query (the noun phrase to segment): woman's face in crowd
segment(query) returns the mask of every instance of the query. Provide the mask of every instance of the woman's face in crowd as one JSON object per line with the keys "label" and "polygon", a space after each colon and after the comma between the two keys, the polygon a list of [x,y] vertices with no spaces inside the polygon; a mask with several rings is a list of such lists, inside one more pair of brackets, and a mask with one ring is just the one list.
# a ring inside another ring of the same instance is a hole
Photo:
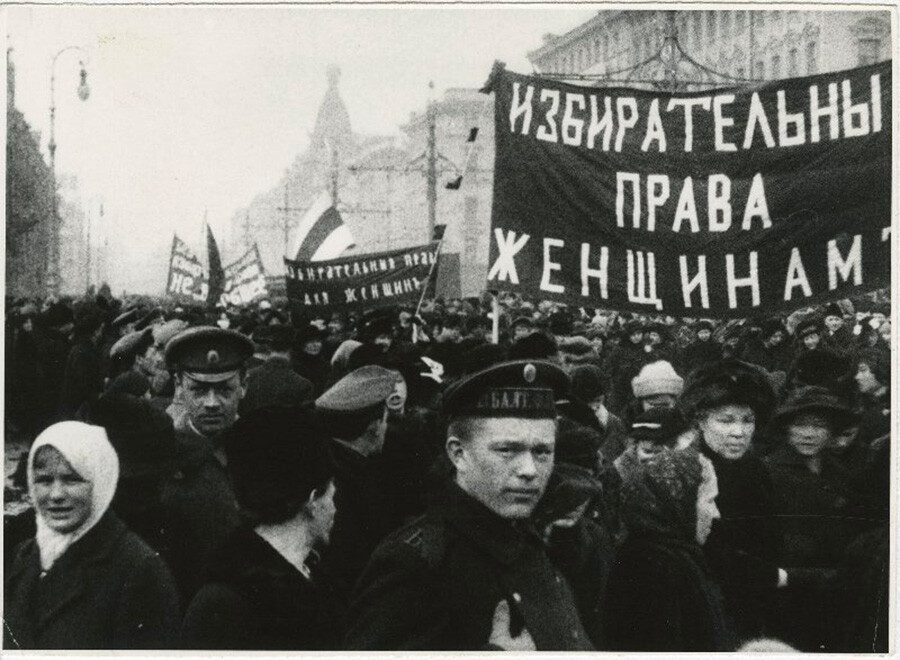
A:
{"label": "woman's face in crowd", "polygon": [[81,477],[71,466],[59,451],[52,447],[46,446],[38,451],[34,463],[34,503],[38,512],[50,528],[59,533],[68,533],[77,530],[88,518],[92,509],[92,484]]}
{"label": "woman's face in crowd", "polygon": [[700,485],[698,489],[697,508],[697,525],[696,538],[699,544],[703,546],[711,533],[713,521],[722,517],[717,507],[715,500],[718,495],[717,480],[714,472],[710,470],[710,477],[704,480]]}
{"label": "woman's face in crowd", "polygon": [[787,429],[787,439],[790,446],[796,453],[804,457],[809,458],[818,456],[824,447],[830,443],[832,438],[832,432],[828,419],[821,413],[805,413],[797,416],[790,424]]}
{"label": "woman's face in crowd", "polygon": [[711,450],[721,457],[731,460],[741,458],[750,448],[752,437],[755,430],[755,415],[752,409],[747,405],[737,405],[731,404],[710,410],[702,414],[699,420],[698,425],[705,441]]}
{"label": "woman's face in crowd", "polygon": [[855,380],[859,391],[863,394],[874,392],[881,388],[882,384],[877,380],[868,363],[860,362],[858,365],[858,370],[855,376]]}
{"label": "woman's face in crowd", "polygon": [[817,348],[820,342],[820,337],[818,333],[813,333],[804,337],[802,341],[805,347],[809,350],[813,350]]}
{"label": "woman's face in crowd", "polygon": [[830,332],[835,332],[841,328],[843,324],[843,318],[834,315],[830,315],[825,318],[825,325]]}
{"label": "woman's face in crowd", "polygon": [[629,336],[630,342],[634,344],[638,344],[643,343],[644,335],[643,331],[638,331],[633,333]]}
{"label": "woman's face in crowd", "polygon": [[313,356],[317,356],[321,353],[323,346],[322,341],[318,339],[313,339],[311,340],[307,340],[303,345],[303,352],[308,355]]}
{"label": "woman's face in crowd", "polygon": [[705,328],[704,328],[697,331],[697,339],[704,342],[709,340],[711,336],[711,331]]}

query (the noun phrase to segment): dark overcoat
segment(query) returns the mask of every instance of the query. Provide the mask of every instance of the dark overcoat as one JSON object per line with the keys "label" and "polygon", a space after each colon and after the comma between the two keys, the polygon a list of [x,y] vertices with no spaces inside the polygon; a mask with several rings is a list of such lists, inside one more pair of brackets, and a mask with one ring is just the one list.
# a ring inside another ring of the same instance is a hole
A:
{"label": "dark overcoat", "polygon": [[593,649],[580,619],[574,593],[563,573],[552,563],[540,538],[525,526],[500,518],[453,484],[423,516],[389,536],[375,552],[358,584],[348,618],[347,648],[366,650],[480,650],[488,646],[495,608],[501,599],[507,599],[514,614],[512,623],[526,627],[538,650],[589,650]]}
{"label": "dark overcoat", "polygon": [[618,551],[609,578],[605,602],[605,632],[609,649],[619,651],[666,652],[712,652],[733,650],[732,634],[726,619],[722,595],[697,545],[679,539],[631,534]]}
{"label": "dark overcoat", "polygon": [[133,533],[111,512],[107,512],[97,525],[68,549],[42,578],[38,546],[33,538],[20,547],[13,565],[4,582],[4,649],[76,649],[91,650],[164,649],[173,647],[177,637],[179,614],[178,596],[172,576],[161,558]]}
{"label": "dark overcoat", "polygon": [[206,583],[197,593],[187,610],[182,631],[183,646],[193,649],[252,650],[336,650],[340,647],[344,608],[332,589],[314,573],[307,579],[271,546],[248,526],[241,525],[221,547],[212,560]]}

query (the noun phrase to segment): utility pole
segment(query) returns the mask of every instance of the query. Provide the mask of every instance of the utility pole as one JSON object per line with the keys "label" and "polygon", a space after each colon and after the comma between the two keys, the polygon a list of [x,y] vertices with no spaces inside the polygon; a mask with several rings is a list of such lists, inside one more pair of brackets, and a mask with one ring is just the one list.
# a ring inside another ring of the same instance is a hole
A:
{"label": "utility pole", "polygon": [[426,185],[428,212],[428,234],[425,241],[430,241],[433,235],[436,224],[437,180],[436,161],[437,157],[436,142],[436,109],[433,96],[434,84],[432,80],[429,84],[429,101],[426,116],[427,120]]}
{"label": "utility pole", "polygon": [[86,214],[86,249],[87,253],[86,266],[86,290],[90,287],[91,281],[92,256],[91,241],[91,215],[89,211]]}
{"label": "utility pole", "polygon": [[665,18],[663,54],[663,59],[665,82],[665,88],[667,91],[674,92],[678,90],[679,84],[677,78],[677,62],[678,56],[677,31],[674,10],[667,10]]}

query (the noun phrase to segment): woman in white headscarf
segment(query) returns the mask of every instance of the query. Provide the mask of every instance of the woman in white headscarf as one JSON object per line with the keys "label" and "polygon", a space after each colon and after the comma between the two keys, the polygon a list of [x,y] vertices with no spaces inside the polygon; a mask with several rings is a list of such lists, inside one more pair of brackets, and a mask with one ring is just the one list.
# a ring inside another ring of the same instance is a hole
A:
{"label": "woman in white headscarf", "polygon": [[119,476],[119,460],[103,428],[69,420],[51,426],[38,436],[29,452],[27,467],[29,493],[36,512],[37,536],[19,546],[13,565],[4,582],[4,649],[110,649],[171,648],[179,620],[178,594],[168,568],[159,556],[123,525],[110,509]]}

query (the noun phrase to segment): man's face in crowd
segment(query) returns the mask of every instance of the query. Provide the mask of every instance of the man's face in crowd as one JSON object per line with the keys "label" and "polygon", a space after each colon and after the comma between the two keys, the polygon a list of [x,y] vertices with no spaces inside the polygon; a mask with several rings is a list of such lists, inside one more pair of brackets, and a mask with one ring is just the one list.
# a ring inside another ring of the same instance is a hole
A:
{"label": "man's face in crowd", "polygon": [[196,380],[185,374],[180,375],[177,382],[182,402],[194,427],[206,436],[214,436],[229,428],[237,418],[238,405],[244,393],[244,389],[241,375],[236,373],[226,380],[214,383],[209,383]]}
{"label": "man's face in crowd", "polygon": [[529,517],[543,494],[552,471],[557,423],[552,419],[500,418],[472,418],[460,423],[466,430],[460,434],[468,437],[457,437],[451,433],[447,443],[448,456],[456,469],[456,480],[461,488],[501,517],[509,519],[523,519]]}
{"label": "man's face in crowd", "polygon": [[374,344],[381,347],[383,351],[389,350],[392,344],[393,338],[391,334],[387,333],[382,333],[375,337],[373,341]]}
{"label": "man's face in crowd", "polygon": [[844,322],[842,317],[834,315],[830,315],[825,317],[824,323],[828,330],[833,333],[840,329],[843,325]]}
{"label": "man's face in crowd", "polygon": [[699,341],[705,342],[709,340],[711,336],[711,330],[704,328],[697,331],[697,337]]}
{"label": "man's face in crowd", "polygon": [[860,362],[855,377],[858,389],[863,394],[867,394],[878,390],[883,386],[877,379],[869,364],[865,362]]}
{"label": "man's face in crowd", "polygon": [[532,333],[533,329],[525,324],[519,324],[514,327],[513,333],[513,337],[514,341],[521,339],[528,336]]}
{"label": "man's face in crowd", "polygon": [[343,321],[339,318],[331,318],[328,322],[327,326],[328,332],[332,335],[338,335],[344,332],[345,327]]}
{"label": "man's face in crowd", "polygon": [[637,331],[632,333],[631,333],[629,337],[631,342],[634,344],[639,344],[643,342],[644,336],[644,331]]}
{"label": "man's face in crowd", "polygon": [[670,394],[656,394],[640,399],[642,410],[646,412],[653,409],[671,409],[675,407],[676,397]]}
{"label": "man's face in crowd", "polygon": [[388,397],[386,401],[387,408],[391,416],[402,416],[405,410],[405,406],[408,396],[408,391],[407,384],[403,376],[397,372],[393,391]]}

